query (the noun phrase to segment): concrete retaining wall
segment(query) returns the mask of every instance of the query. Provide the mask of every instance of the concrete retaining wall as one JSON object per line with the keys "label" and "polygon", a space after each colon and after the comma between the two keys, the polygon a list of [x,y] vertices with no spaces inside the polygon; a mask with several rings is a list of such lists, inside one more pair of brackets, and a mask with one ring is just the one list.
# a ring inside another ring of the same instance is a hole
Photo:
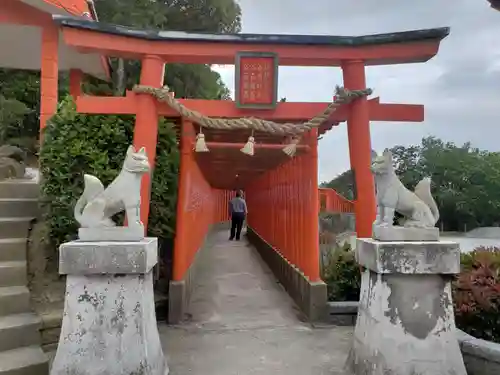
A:
{"label": "concrete retaining wall", "polygon": [[356,323],[357,314],[358,306],[358,302],[354,301],[342,301],[338,302],[327,302],[328,319],[328,323],[330,323],[339,326],[354,326]]}
{"label": "concrete retaining wall", "polygon": [[275,249],[250,228],[247,228],[247,234],[248,240],[257,250],[263,259],[268,265],[282,285],[308,319],[311,321],[320,321],[325,319],[326,312],[327,294],[326,284],[322,282],[310,282],[296,267],[291,264]]}
{"label": "concrete retaining wall", "polygon": [[[466,367],[468,375],[496,375],[500,374],[500,344],[495,343],[476,338],[458,329],[457,330],[457,336]],[[328,317],[329,323],[340,326],[355,325],[356,323],[358,302],[342,302],[328,302]]]}
{"label": "concrete retaining wall", "polygon": [[476,338],[458,329],[457,335],[464,360],[467,369],[468,375],[496,375],[500,374],[500,344],[495,343]]}
{"label": "concrete retaining wall", "polygon": [[177,281],[170,281],[169,285],[168,318],[168,324],[176,324],[182,321],[187,310],[191,294],[194,286],[195,286],[199,267],[203,262],[203,258],[204,254],[212,245],[213,234],[220,230],[229,228],[229,222],[222,222],[224,223],[214,224],[208,233],[202,246],[198,251],[194,259],[183,280]]}

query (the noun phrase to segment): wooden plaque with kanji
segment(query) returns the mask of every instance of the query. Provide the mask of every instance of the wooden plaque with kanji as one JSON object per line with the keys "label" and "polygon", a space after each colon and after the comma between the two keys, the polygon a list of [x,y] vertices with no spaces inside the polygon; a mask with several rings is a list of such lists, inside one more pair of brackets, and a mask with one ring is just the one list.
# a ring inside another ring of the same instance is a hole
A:
{"label": "wooden plaque with kanji", "polygon": [[277,101],[278,61],[277,55],[271,53],[255,52],[239,52],[236,57],[236,80],[235,84],[236,90],[236,103],[239,108],[268,109],[272,109],[276,107]]}

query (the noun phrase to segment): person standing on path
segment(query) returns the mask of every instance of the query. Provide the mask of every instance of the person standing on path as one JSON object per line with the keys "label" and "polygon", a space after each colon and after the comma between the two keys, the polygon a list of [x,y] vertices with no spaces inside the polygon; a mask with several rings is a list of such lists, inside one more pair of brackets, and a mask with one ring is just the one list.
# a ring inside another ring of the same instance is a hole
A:
{"label": "person standing on path", "polygon": [[237,241],[239,241],[243,224],[247,214],[247,208],[246,201],[242,197],[242,191],[238,190],[235,197],[229,201],[229,212],[231,219],[231,225],[230,236],[229,240],[233,240],[236,238]]}

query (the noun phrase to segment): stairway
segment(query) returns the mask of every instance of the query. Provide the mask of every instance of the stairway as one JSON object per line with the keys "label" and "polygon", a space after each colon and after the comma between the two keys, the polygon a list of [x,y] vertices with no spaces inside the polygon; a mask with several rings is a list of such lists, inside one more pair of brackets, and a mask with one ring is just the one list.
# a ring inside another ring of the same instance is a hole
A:
{"label": "stairway", "polygon": [[30,302],[30,293],[27,286],[27,242],[30,223],[38,214],[38,197],[39,189],[37,183],[29,180],[8,180],[0,182],[0,375],[48,375],[48,360],[41,348],[40,328],[41,320],[31,309]]}

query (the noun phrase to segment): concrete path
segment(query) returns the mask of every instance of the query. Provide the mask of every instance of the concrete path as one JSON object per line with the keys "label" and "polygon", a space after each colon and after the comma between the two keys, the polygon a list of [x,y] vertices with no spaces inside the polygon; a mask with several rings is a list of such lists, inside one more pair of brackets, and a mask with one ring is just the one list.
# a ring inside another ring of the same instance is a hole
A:
{"label": "concrete path", "polygon": [[195,289],[190,308],[190,321],[177,326],[159,325],[164,348],[169,361],[171,375],[248,375],[252,374],[323,375],[344,374],[343,367],[350,343],[352,328],[344,327],[313,328],[301,320],[300,313],[257,253],[245,242],[228,242],[228,232],[217,233],[214,246],[205,252],[199,279],[203,281]]}

